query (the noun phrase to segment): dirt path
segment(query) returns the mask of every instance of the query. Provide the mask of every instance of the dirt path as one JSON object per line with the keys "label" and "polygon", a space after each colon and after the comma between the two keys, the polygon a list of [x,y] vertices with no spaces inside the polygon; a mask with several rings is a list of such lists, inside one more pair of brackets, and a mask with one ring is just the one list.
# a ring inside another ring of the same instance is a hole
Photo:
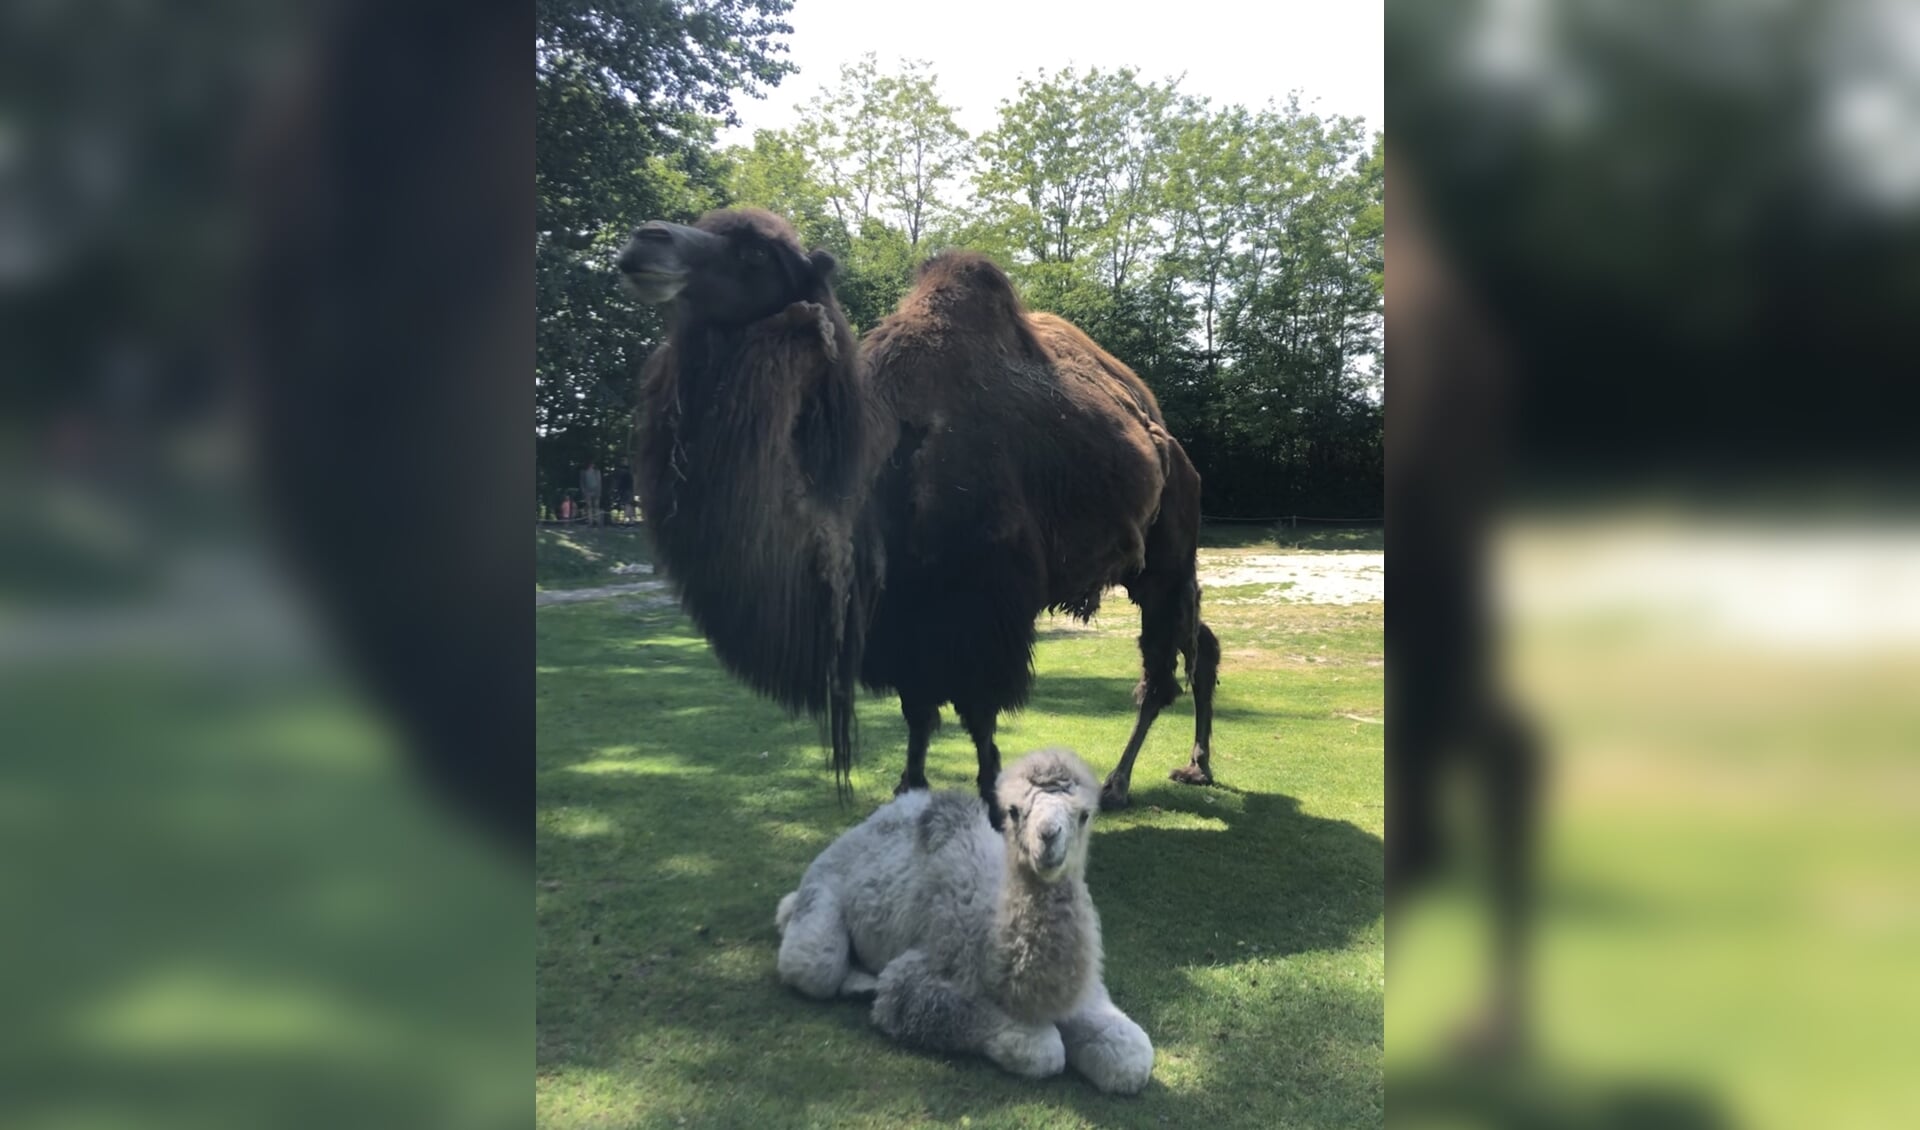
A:
{"label": "dirt path", "polygon": [[1385,554],[1357,552],[1278,554],[1240,554],[1202,551],[1199,561],[1199,579],[1204,589],[1248,585],[1273,586],[1265,593],[1250,599],[1262,603],[1356,604],[1384,600]]}

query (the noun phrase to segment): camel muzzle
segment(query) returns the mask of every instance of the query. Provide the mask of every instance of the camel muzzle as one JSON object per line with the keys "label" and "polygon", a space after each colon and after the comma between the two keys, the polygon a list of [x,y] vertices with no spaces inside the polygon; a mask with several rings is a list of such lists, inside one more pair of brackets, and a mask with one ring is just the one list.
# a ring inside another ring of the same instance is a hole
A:
{"label": "camel muzzle", "polygon": [[1060,828],[1051,828],[1042,834],[1040,847],[1035,856],[1036,869],[1045,877],[1051,877],[1066,865],[1068,853],[1068,840]]}
{"label": "camel muzzle", "polygon": [[726,241],[721,237],[689,226],[651,220],[635,230],[615,262],[628,286],[644,300],[657,303],[671,300],[684,288],[693,271],[723,249]]}

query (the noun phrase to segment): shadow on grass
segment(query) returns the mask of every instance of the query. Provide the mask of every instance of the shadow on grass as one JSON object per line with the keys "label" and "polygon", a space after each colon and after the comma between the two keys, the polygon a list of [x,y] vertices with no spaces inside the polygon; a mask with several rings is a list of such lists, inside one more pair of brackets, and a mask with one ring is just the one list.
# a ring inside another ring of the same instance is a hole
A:
{"label": "shadow on grass", "polygon": [[1497,1071],[1459,1066],[1426,1066],[1390,1071],[1396,1122],[1411,1126],[1482,1126],[1503,1130],[1726,1130],[1736,1124],[1721,1104],[1701,1090],[1664,1082],[1570,1078],[1561,1072]]}
{"label": "shadow on grass", "polygon": [[[542,785],[542,806],[587,806],[608,819],[602,836],[541,836],[540,975],[541,1071],[579,1068],[644,1079],[665,1112],[710,1124],[795,1125],[857,1113],[884,1123],[1018,1114],[1038,1103],[1073,1109],[1097,1125],[1154,1125],[1198,1114],[1190,1081],[1175,1089],[1158,1080],[1134,1100],[1101,1095],[1075,1074],[1033,1085],[1013,1079],[978,1058],[925,1056],[897,1049],[870,1027],[864,1003],[806,1001],[777,983],[772,907],[834,833],[869,810],[871,797],[843,814],[820,796],[811,760],[791,768],[734,774],[716,762],[679,764],[671,773]],[[1305,815],[1291,797],[1217,789],[1180,794],[1160,811],[1117,814],[1095,840],[1090,879],[1104,921],[1108,985],[1163,1049],[1184,1048],[1188,1072],[1198,1073],[1211,1125],[1253,1125],[1254,1094],[1274,1085],[1277,1061],[1299,1125],[1346,1125],[1378,1103],[1382,998],[1373,985],[1290,976],[1286,962],[1342,950],[1378,924],[1382,900],[1382,841],[1346,823]],[[1255,968],[1254,990],[1208,985],[1210,975],[1242,976]],[[1202,823],[1200,827],[1157,827],[1169,811]],[[658,736],[669,743],[680,723],[662,722]]]}
{"label": "shadow on grass", "polygon": [[[1158,790],[1156,805],[1104,817],[1093,847],[1090,880],[1104,922],[1109,987],[1166,1055],[1146,1093],[1131,1099],[1102,1096],[1077,1074],[1036,1084],[1016,1080],[979,1058],[920,1055],[895,1047],[870,1026],[863,1003],[806,1001],[777,983],[773,907],[830,839],[883,802],[904,755],[904,731],[894,700],[864,697],[858,796],[843,808],[827,784],[817,733],[724,677],[678,613],[582,607],[541,612],[536,1071],[564,1081],[565,1121],[635,1125],[901,1125],[960,1118],[1042,1125],[1071,1110],[1095,1125],[1276,1125],[1377,1125],[1383,996],[1372,976],[1355,976],[1348,948],[1378,935],[1382,900],[1382,841],[1350,824],[1305,814],[1292,797],[1219,788]],[[1110,716],[1124,738],[1134,671],[1121,666],[1111,678],[1040,673],[1031,712]],[[1190,707],[1169,711],[1159,725],[1191,728]],[[1223,705],[1221,717],[1290,716]],[[1082,750],[1100,772],[1118,750]],[[1140,773],[1160,777],[1167,767],[1141,762]]]}
{"label": "shadow on grass", "polygon": [[[1115,678],[1042,673],[1035,678],[1027,711],[1118,718],[1130,721],[1138,712],[1132,696],[1138,677],[1138,669],[1115,673]],[[1216,691],[1214,714],[1215,721],[1247,721],[1259,719],[1298,719],[1321,720],[1327,716],[1324,710],[1282,710],[1267,704],[1253,710],[1223,691]],[[1161,714],[1154,725],[1156,734],[1163,725],[1193,727],[1192,695],[1183,683],[1181,697]],[[1096,762],[1102,755],[1097,751],[1081,751]],[[1104,755],[1110,758],[1118,754],[1118,749]]]}
{"label": "shadow on grass", "polygon": [[[864,1003],[806,1001],[778,984],[772,908],[830,836],[830,813],[776,814],[751,782],[723,781],[718,767],[698,766],[641,781],[598,781],[591,801],[613,820],[608,834],[575,842],[546,833],[541,838],[541,874],[574,876],[541,892],[539,1068],[641,1073],[664,1099],[658,1113],[758,1125],[800,1124],[807,1103],[838,1112],[850,1102],[866,1117],[982,1118],[1039,1103],[1072,1108],[1097,1125],[1145,1124],[1194,1115],[1192,1088],[1157,1081],[1135,1100],[1103,1096],[1076,1075],[1027,1084],[974,1057],[925,1056],[895,1048],[869,1025]],[[1104,920],[1108,986],[1163,1049],[1182,1048],[1210,1103],[1209,1124],[1253,1125],[1233,1107],[1273,1084],[1277,1058],[1301,1125],[1343,1125],[1378,1101],[1382,1000],[1376,987],[1333,979],[1290,979],[1287,959],[1342,949],[1379,922],[1382,842],[1348,824],[1305,815],[1290,797],[1222,792],[1213,806],[1198,791],[1165,808],[1206,821],[1202,828],[1160,828],[1131,813],[1095,839],[1090,879]],[[1244,975],[1252,962],[1255,991],[1206,985],[1208,973]],[[785,808],[805,785],[788,779],[774,808]]]}
{"label": "shadow on grass", "polygon": [[1383,842],[1349,823],[1304,814],[1295,798],[1218,786],[1163,793],[1155,808],[1204,820],[1203,828],[1155,827],[1134,810],[1105,818],[1109,826],[1095,841],[1089,878],[1101,911],[1109,945],[1150,969],[1228,964],[1254,956],[1277,957],[1308,951],[1342,948],[1380,919],[1383,907]]}

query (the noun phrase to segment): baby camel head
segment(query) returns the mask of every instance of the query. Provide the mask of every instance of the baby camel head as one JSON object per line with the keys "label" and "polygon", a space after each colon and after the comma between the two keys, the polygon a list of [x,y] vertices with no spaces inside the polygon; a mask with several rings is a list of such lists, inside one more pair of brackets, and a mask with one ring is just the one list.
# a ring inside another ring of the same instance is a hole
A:
{"label": "baby camel head", "polygon": [[1054,883],[1069,875],[1084,875],[1093,814],[1098,810],[1099,784],[1091,770],[1071,751],[1051,747],[1028,754],[1008,767],[999,777],[996,794],[1007,818],[1004,833],[1012,861],[1044,882]]}

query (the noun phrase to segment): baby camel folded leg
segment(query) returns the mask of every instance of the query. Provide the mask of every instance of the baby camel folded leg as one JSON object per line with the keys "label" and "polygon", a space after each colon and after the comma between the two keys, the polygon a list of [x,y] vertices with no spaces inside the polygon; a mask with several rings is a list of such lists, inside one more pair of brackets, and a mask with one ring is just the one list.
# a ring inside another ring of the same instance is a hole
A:
{"label": "baby camel folded leg", "polygon": [[1142,1089],[1150,1076],[1154,1058],[1151,1042],[1142,1028],[1112,1004],[1104,985],[1096,982],[1085,1001],[1059,1024],[1068,1060],[1074,1068],[1104,1092],[1132,1094]]}
{"label": "baby camel folded leg", "polygon": [[872,1012],[873,1021],[885,1034],[903,1043],[937,1051],[982,1053],[1009,1072],[1031,1078],[1049,1077],[1064,1070],[1067,1053],[1055,1025],[1020,1023],[986,1000],[969,996],[934,973],[923,950],[911,950],[898,957],[882,971]]}
{"label": "baby camel folded leg", "polygon": [[851,965],[851,939],[838,903],[830,891],[816,887],[805,887],[782,898],[775,922],[783,937],[778,956],[778,972],[782,982],[818,1000],[872,991],[873,977]]}

